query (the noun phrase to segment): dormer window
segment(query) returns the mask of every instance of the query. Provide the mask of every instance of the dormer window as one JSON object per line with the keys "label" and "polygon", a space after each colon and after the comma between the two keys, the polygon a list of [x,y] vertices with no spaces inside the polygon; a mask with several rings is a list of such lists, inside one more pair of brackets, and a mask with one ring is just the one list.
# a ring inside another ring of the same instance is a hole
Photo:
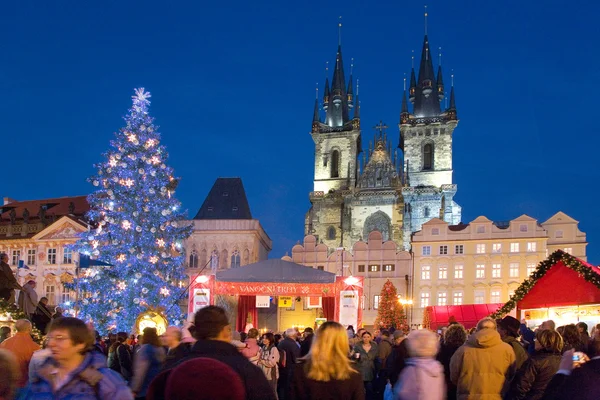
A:
{"label": "dormer window", "polygon": [[222,196],[224,197],[228,197],[229,195],[229,193],[227,192],[223,192]]}
{"label": "dormer window", "polygon": [[234,207],[236,206],[232,207],[232,211],[235,211],[233,212],[238,211],[238,207]]}
{"label": "dormer window", "polygon": [[215,209],[213,207],[209,207],[206,209],[210,212],[211,212]]}

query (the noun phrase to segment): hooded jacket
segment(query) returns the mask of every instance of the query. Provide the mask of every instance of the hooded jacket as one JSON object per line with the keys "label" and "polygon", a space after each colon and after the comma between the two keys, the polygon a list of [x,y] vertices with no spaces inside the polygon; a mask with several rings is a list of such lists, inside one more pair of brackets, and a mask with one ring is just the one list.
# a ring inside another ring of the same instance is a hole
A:
{"label": "hooded jacket", "polygon": [[509,387],[510,382],[516,371],[516,359],[514,351],[510,345],[502,341],[498,332],[492,329],[483,329],[472,335],[465,345],[459,348],[452,357],[450,363],[450,379],[457,387],[457,399],[491,399],[500,400]]}
{"label": "hooded jacket", "polygon": [[394,390],[397,399],[404,400],[444,400],[446,393],[444,371],[442,364],[433,358],[424,358],[418,357],[408,359],[405,367],[402,371],[398,381]]}

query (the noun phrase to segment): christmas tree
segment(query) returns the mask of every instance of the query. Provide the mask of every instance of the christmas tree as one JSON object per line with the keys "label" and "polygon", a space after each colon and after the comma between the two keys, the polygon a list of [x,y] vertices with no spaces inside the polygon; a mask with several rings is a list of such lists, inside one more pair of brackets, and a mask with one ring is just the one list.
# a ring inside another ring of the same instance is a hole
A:
{"label": "christmas tree", "polygon": [[375,321],[374,326],[380,329],[388,329],[393,326],[396,329],[406,329],[406,320],[402,305],[400,304],[396,288],[391,281],[387,280],[382,288],[379,299],[378,314]]}
{"label": "christmas tree", "polygon": [[174,196],[178,180],[173,175],[173,170],[165,164],[168,156],[164,146],[160,144],[160,135],[148,112],[150,93],[141,88],[134,91],[133,106],[125,117],[126,126],[116,133],[109,150],[104,155],[105,161],[96,165],[97,175],[88,180],[99,189],[87,197],[91,208],[88,214],[91,227],[73,247],[81,253],[92,257],[108,265],[81,269],[79,276],[71,286],[78,292],[75,308],[80,318],[92,321],[99,330],[115,329],[127,332],[131,332],[140,313],[151,310],[162,313],[172,325],[183,317],[179,306],[173,304],[183,290],[184,268],[183,240],[190,236],[192,229]]}

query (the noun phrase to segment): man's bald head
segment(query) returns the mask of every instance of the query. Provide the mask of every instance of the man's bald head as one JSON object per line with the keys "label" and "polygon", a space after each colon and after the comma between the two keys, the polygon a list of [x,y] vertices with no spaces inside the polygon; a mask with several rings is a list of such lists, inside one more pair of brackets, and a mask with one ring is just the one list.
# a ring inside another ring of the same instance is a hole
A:
{"label": "man's bald head", "polygon": [[17,320],[15,324],[15,328],[17,332],[30,332],[32,328],[32,325],[30,321],[26,319],[19,319],[21,320]]}

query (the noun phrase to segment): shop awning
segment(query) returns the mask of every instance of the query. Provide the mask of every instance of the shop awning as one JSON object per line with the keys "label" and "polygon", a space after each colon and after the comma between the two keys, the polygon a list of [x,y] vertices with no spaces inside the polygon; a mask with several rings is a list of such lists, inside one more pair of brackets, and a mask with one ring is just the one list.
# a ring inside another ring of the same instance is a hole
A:
{"label": "shop awning", "polygon": [[227,282],[259,282],[282,283],[334,283],[336,280],[336,274],[316,269],[280,259],[269,259],[238,268],[234,268],[217,272],[216,277],[216,281]]}
{"label": "shop awning", "polygon": [[501,307],[504,303],[494,303],[490,304],[477,304],[446,306],[430,306],[425,309],[426,314],[423,325],[427,325],[427,320],[430,329],[437,329],[444,326],[448,326],[451,320],[460,323],[467,329],[469,329],[476,326],[477,322],[483,318],[488,316],[493,313]]}

